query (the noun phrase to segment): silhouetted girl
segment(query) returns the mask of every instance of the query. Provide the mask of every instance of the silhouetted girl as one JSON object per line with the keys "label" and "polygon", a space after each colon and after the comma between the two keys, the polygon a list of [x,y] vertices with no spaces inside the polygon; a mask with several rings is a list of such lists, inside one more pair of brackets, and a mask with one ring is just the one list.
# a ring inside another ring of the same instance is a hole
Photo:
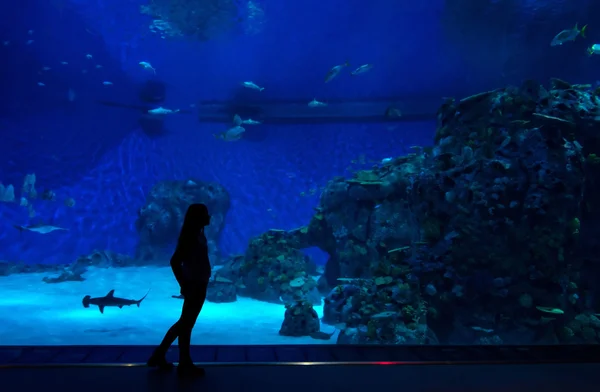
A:
{"label": "silhouetted girl", "polygon": [[207,207],[203,204],[192,204],[187,210],[179,237],[177,246],[170,263],[176,279],[180,286],[184,301],[181,316],[177,322],[169,329],[160,345],[154,352],[148,361],[148,366],[164,369],[171,369],[174,364],[167,362],[165,357],[167,350],[178,337],[179,351],[179,360],[178,371],[180,375],[200,376],[204,374],[204,369],[195,366],[190,356],[190,344],[192,330],[205,301],[209,280],[211,276],[211,268],[208,255],[207,240],[204,233],[204,227],[210,224],[210,217]]}

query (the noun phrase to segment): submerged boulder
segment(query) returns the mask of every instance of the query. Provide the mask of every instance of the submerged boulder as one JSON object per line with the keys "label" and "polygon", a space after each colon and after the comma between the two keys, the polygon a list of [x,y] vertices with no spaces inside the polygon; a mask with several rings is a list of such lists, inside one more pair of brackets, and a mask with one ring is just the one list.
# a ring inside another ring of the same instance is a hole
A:
{"label": "submerged boulder", "polygon": [[304,301],[296,301],[296,302],[285,305],[286,310],[284,315],[284,319],[279,334],[283,336],[292,336],[297,337],[306,336],[310,336],[316,333],[320,332],[320,323],[318,315],[310,302]]}
{"label": "submerged boulder", "polygon": [[285,231],[272,230],[251,240],[245,254],[231,259],[220,269],[214,275],[231,280],[236,283],[239,295],[245,296],[272,303],[282,303],[301,299],[316,305],[321,304],[321,296],[317,288],[316,265],[312,262],[311,258],[289,244],[285,237]]}
{"label": "submerged boulder", "polygon": [[157,261],[162,263],[171,256],[188,206],[195,203],[202,203],[206,205],[211,215],[211,224],[204,230],[208,241],[209,255],[212,265],[220,263],[220,256],[218,248],[219,235],[224,226],[225,216],[230,206],[230,197],[225,188],[216,183],[209,183],[190,179],[183,181],[161,181],[152,188],[147,197],[146,203],[138,212],[138,217],[135,224],[139,235],[139,241],[136,252],[136,258],[149,262]]}

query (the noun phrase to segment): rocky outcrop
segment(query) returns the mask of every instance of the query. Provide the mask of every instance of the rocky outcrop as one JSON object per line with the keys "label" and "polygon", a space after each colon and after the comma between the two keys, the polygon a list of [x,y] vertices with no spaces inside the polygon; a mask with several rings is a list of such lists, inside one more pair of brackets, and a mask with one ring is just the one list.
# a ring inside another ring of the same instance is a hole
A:
{"label": "rocky outcrop", "polygon": [[296,302],[286,304],[284,318],[279,334],[283,336],[290,336],[297,337],[314,335],[316,333],[320,332],[320,323],[318,315],[310,302],[304,301],[294,301]]}
{"label": "rocky outcrop", "polygon": [[587,272],[597,272],[598,258],[581,244],[586,227],[593,227],[600,201],[587,191],[598,183],[600,144],[600,91],[553,79],[550,90],[533,82],[483,93],[457,101],[450,99],[438,111],[439,122],[433,147],[415,148],[414,154],[386,161],[372,170],[356,172],[352,179],[335,178],[323,192],[317,212],[306,227],[278,234],[288,246],[297,249],[317,246],[331,255],[323,278],[333,290],[325,301],[325,322],[347,324],[339,338],[344,342],[376,343],[380,342],[507,343],[598,342],[598,331],[589,321],[600,298],[596,283],[586,277]]}
{"label": "rocky outcrop", "polygon": [[222,268],[215,272],[216,278],[224,278],[236,282],[237,290],[240,295],[249,297],[268,302],[281,304],[290,301],[303,300],[316,305],[321,305],[321,296],[317,288],[316,265],[296,247],[300,244],[288,243],[285,238],[286,232],[278,230],[273,230],[252,239],[244,255],[231,258]]}
{"label": "rocky outcrop", "polygon": [[172,255],[187,208],[194,203],[203,203],[207,206],[211,215],[211,225],[206,228],[205,232],[208,242],[210,260],[213,265],[221,263],[218,247],[219,234],[223,228],[225,216],[230,206],[230,198],[228,193],[221,185],[214,183],[207,183],[192,179],[182,181],[163,181],[156,184],[149,193],[146,203],[138,212],[138,217],[135,224],[139,234],[139,241],[136,253],[136,258],[149,262],[156,261],[162,263]]}

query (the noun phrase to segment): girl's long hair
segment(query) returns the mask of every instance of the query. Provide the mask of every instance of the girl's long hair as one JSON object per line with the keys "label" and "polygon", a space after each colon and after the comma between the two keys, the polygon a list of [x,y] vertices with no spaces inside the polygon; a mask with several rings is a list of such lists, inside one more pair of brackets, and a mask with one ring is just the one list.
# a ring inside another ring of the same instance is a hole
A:
{"label": "girl's long hair", "polygon": [[205,222],[208,215],[208,210],[205,204],[193,204],[188,207],[181,230],[179,236],[177,246],[177,250],[186,250],[191,248],[198,240],[198,234],[203,231]]}

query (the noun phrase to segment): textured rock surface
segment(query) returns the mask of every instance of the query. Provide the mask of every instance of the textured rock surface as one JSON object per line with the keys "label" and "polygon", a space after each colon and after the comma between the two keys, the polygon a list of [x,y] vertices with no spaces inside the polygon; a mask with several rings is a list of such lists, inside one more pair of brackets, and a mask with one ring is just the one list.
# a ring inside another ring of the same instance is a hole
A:
{"label": "textured rock surface", "polygon": [[279,334],[285,336],[292,336],[297,337],[310,335],[320,331],[320,323],[318,315],[311,303],[304,301],[298,301],[291,304],[286,304],[286,310],[284,315],[284,319]]}
{"label": "textured rock surface", "polygon": [[341,342],[382,343],[430,342],[485,344],[514,343],[596,342],[598,331],[588,322],[599,302],[596,286],[586,275],[597,272],[598,258],[590,252],[582,252],[581,239],[594,220],[593,211],[598,211],[598,202],[588,191],[597,183],[600,146],[600,91],[554,79],[549,90],[533,82],[478,94],[459,101],[448,99],[438,111],[438,127],[433,147],[415,148],[415,153],[388,161],[370,170],[356,172],[352,179],[337,178],[331,181],[322,194],[317,212],[306,227],[278,234],[287,246],[297,249],[317,246],[331,255],[323,278],[333,290],[325,300],[325,323],[346,323],[346,329],[340,335]]}
{"label": "textured rock surface", "polygon": [[191,179],[183,181],[163,181],[156,184],[148,194],[146,204],[139,210],[136,225],[140,238],[136,253],[136,258],[149,261],[156,260],[162,263],[171,256],[187,209],[190,204],[197,203],[206,204],[211,215],[211,225],[206,228],[205,232],[208,242],[210,260],[213,265],[220,263],[220,256],[218,248],[219,235],[224,225],[224,219],[230,205],[229,193],[221,185],[214,183],[206,183]]}

